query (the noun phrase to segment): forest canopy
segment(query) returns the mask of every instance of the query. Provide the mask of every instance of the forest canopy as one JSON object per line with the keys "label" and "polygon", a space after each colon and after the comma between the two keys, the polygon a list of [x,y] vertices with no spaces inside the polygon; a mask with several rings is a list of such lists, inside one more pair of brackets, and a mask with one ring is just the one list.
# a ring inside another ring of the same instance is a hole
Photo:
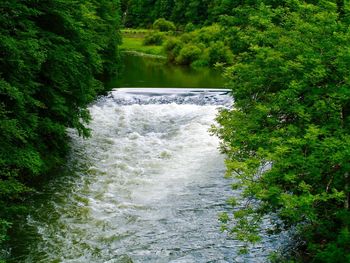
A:
{"label": "forest canopy", "polygon": [[138,27],[150,27],[157,18],[164,18],[173,22],[178,25],[184,25],[190,22],[197,25],[208,25],[214,22],[216,22],[220,15],[228,11],[233,6],[235,1],[219,0],[147,0],[149,1],[141,0],[121,0],[122,5],[121,5],[123,16],[123,22],[124,26],[133,28]]}

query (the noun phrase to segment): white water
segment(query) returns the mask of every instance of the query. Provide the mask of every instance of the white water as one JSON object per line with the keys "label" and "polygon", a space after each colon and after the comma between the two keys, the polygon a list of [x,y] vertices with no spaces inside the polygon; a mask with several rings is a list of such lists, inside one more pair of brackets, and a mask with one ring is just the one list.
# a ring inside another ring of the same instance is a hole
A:
{"label": "white water", "polygon": [[218,151],[219,139],[207,133],[217,113],[218,104],[229,106],[231,100],[221,92],[205,93],[171,90],[166,92],[158,90],[122,90],[113,92],[110,96],[102,98],[89,108],[93,119],[90,125],[92,137],[86,140],[79,138],[75,133],[71,132],[73,150],[70,165],[71,174],[56,181],[43,193],[45,200],[28,219],[28,226],[34,237],[27,254],[18,258],[18,262],[121,262],[120,255],[127,255],[135,262],[171,262],[175,263],[206,262],[264,262],[268,253],[272,249],[268,239],[262,246],[252,249],[250,254],[239,257],[237,253],[242,244],[229,238],[219,230],[218,213],[227,210],[225,201],[232,194],[228,181],[223,180],[224,170],[224,157]]}

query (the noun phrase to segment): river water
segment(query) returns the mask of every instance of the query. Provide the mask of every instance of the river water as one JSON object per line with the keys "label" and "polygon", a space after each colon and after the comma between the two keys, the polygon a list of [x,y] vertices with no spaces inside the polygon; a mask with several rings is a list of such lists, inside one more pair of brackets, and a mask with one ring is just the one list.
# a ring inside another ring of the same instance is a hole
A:
{"label": "river water", "polygon": [[163,87],[190,88],[201,88],[224,87],[225,81],[220,71],[207,68],[194,69],[190,67],[168,64],[166,60],[147,56],[138,56],[130,54],[125,54],[123,57],[123,66],[118,77],[113,80],[109,85],[111,88],[122,87]]}
{"label": "river water", "polygon": [[85,140],[81,138],[73,131],[69,131],[72,147],[71,157],[62,175],[48,184],[33,201],[33,211],[27,218],[18,231],[16,243],[12,248],[14,257],[11,262],[62,262],[81,263],[85,262],[108,263],[127,262],[131,259],[135,262],[145,263],[238,262],[265,262],[268,254],[275,246],[273,238],[265,238],[260,245],[251,249],[249,255],[239,255],[238,251],[243,245],[239,242],[231,239],[219,230],[218,213],[229,210],[225,202],[232,193],[228,182],[224,178],[224,156],[218,152],[219,140],[208,132],[220,107],[228,107],[233,103],[225,90],[129,89],[118,89],[96,101],[90,108],[92,120],[89,126],[92,131],[92,137]]}

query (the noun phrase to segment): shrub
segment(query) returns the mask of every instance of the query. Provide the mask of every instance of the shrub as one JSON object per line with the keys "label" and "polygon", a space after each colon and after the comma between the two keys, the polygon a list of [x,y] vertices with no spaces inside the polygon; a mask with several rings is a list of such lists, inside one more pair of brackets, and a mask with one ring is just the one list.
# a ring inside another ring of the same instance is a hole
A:
{"label": "shrub", "polygon": [[208,61],[210,65],[213,65],[219,62],[220,63],[232,64],[233,59],[233,55],[231,51],[228,46],[224,46],[226,45],[221,41],[216,41],[218,42],[213,42],[211,43],[209,48],[208,49]]}
{"label": "shrub", "polygon": [[168,60],[169,61],[175,61],[175,59],[179,54],[184,45],[178,38],[171,37],[166,40],[164,44],[164,49],[167,54]]}
{"label": "shrub", "polygon": [[184,29],[184,31],[188,33],[189,32],[191,32],[195,30],[196,28],[194,24],[190,22],[191,23],[187,23]]}
{"label": "shrub", "polygon": [[190,32],[192,33],[185,33],[180,36],[180,40],[184,43],[189,43],[193,41],[194,37],[194,32]]}
{"label": "shrub", "polygon": [[159,32],[154,32],[156,33],[151,33],[145,36],[145,37],[143,41],[143,45],[162,45],[162,44],[166,37],[165,33]]}
{"label": "shrub", "polygon": [[175,31],[176,29],[176,28],[173,22],[167,20],[163,18],[158,18],[153,24],[153,29],[158,30],[162,32]]}
{"label": "shrub", "polygon": [[205,58],[201,58],[197,60],[195,60],[195,61],[191,63],[191,67],[195,68],[208,67],[209,65],[208,60]]}
{"label": "shrub", "polygon": [[211,25],[213,26],[204,27],[198,30],[196,30],[193,32],[191,33],[195,33],[194,36],[194,41],[199,42],[205,43],[205,44],[209,45],[210,42],[217,41],[223,38],[223,33],[219,25],[215,24]]}
{"label": "shrub", "polygon": [[191,44],[187,44],[189,45],[185,45],[181,50],[179,56],[176,57],[176,61],[178,64],[187,65],[191,64],[191,63],[199,58],[202,51],[198,46]]}

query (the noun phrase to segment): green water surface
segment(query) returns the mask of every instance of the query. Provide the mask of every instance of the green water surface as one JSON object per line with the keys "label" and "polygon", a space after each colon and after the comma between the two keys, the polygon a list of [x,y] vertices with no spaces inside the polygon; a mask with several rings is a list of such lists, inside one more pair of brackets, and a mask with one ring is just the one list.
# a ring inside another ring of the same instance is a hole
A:
{"label": "green water surface", "polygon": [[189,67],[168,64],[165,59],[156,58],[156,57],[134,55],[129,53],[124,53],[123,57],[124,65],[118,77],[109,84],[110,88],[131,87],[166,87],[189,88],[219,88],[224,87],[225,81],[220,71],[207,68],[194,69]]}

